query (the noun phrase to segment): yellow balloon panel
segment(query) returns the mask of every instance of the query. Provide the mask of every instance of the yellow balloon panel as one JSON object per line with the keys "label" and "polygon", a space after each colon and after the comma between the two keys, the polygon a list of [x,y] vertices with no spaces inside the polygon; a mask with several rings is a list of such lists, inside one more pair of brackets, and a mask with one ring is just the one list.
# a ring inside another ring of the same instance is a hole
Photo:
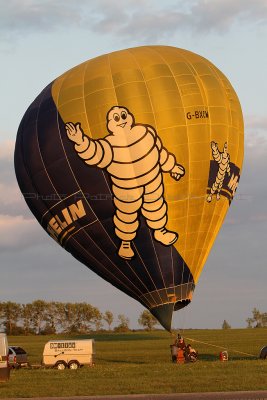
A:
{"label": "yellow balloon panel", "polygon": [[86,62],[62,75],[53,84],[52,94],[60,114],[64,122],[80,123],[85,135],[94,139],[104,138],[108,135],[107,126],[107,114],[112,107],[120,106],[129,110],[137,126],[151,126],[167,152],[174,155],[175,162],[185,168],[185,175],[178,180],[173,179],[169,170],[163,174],[164,195],[168,208],[166,228],[180,235],[174,245],[187,264],[196,283],[237,188],[243,160],[243,120],[241,108],[236,94],[227,78],[210,62],[201,56],[185,50],[163,46],[146,46],[111,53]]}

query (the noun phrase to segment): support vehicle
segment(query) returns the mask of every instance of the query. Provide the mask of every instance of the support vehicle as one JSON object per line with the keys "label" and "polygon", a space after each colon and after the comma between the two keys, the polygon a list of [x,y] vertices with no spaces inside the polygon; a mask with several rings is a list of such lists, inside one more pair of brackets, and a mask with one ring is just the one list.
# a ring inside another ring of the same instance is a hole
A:
{"label": "support vehicle", "polygon": [[9,366],[12,368],[19,368],[23,366],[27,366],[28,364],[27,353],[25,350],[18,346],[9,346]]}
{"label": "support vehicle", "polygon": [[8,360],[8,344],[7,337],[5,333],[0,333],[0,382],[4,382],[8,380],[10,376],[10,370]]}
{"label": "support vehicle", "polygon": [[42,365],[46,367],[53,367],[58,369],[63,370],[67,368],[72,369],[77,369],[82,366],[87,365],[92,366],[94,363],[94,357],[95,353],[94,346],[94,339],[82,339],[78,340],[72,339],[67,339],[65,340],[53,340],[49,341],[45,344],[43,354]]}

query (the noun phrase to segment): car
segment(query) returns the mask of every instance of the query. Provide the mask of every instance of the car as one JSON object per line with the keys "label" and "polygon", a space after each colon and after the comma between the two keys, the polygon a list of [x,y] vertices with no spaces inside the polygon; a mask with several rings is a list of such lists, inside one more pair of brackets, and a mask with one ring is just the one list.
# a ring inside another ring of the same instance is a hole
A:
{"label": "car", "polygon": [[27,352],[22,348],[18,346],[9,346],[9,353],[8,357],[9,363],[10,368],[19,368],[22,366],[27,366],[28,364],[28,359]]}

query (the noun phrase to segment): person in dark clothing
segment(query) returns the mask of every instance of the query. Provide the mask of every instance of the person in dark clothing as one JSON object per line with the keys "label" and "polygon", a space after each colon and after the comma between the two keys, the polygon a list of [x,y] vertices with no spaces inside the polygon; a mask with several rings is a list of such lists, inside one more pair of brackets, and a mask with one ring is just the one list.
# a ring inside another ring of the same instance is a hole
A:
{"label": "person in dark clothing", "polygon": [[191,344],[188,344],[185,349],[185,356],[186,362],[194,362],[196,361],[198,356],[197,351],[193,348],[192,348]]}
{"label": "person in dark clothing", "polygon": [[178,347],[178,343],[179,345],[181,339],[183,339],[179,333],[178,333],[174,343],[175,346]]}
{"label": "person in dark clothing", "polygon": [[183,363],[185,360],[185,356],[186,344],[183,338],[183,337],[178,333],[176,338],[174,342],[174,344],[170,345],[171,349],[172,357],[172,361],[175,362]]}
{"label": "person in dark clothing", "polygon": [[186,344],[183,338],[181,336],[177,341],[176,347],[177,345],[178,349],[182,349],[181,350],[185,351],[186,347]]}

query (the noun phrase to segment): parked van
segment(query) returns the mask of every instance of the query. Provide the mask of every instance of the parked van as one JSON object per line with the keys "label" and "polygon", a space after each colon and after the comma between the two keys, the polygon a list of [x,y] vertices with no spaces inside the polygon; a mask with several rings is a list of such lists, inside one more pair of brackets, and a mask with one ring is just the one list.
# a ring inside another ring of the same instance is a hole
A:
{"label": "parked van", "polygon": [[53,367],[63,371],[65,368],[76,369],[84,365],[92,366],[94,362],[94,339],[83,339],[79,340],[67,339],[65,340],[52,340],[46,343],[44,347],[43,355],[42,364],[47,367]]}
{"label": "parked van", "polygon": [[5,333],[0,333],[0,382],[4,382],[8,380],[10,376],[10,370],[8,362],[8,344],[7,337]]}

